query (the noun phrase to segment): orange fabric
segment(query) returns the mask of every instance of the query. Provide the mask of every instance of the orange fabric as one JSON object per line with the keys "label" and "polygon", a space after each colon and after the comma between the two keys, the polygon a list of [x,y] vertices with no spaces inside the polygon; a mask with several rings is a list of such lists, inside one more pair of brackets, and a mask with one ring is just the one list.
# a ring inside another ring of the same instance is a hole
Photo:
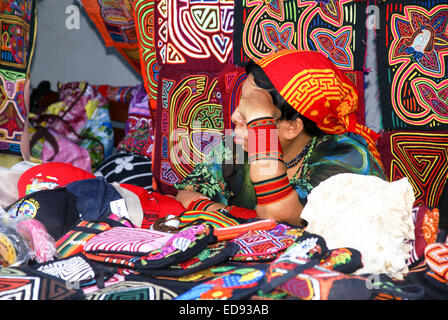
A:
{"label": "orange fabric", "polygon": [[345,74],[340,70],[323,54],[315,51],[281,50],[256,62],[265,72],[275,87],[286,101],[302,115],[315,122],[320,129],[329,134],[342,134],[348,132],[356,133],[365,138],[370,150],[381,165],[381,161],[375,143],[380,134],[357,122],[355,112],[358,107],[358,96],[357,89]]}
{"label": "orange fabric", "polygon": [[258,221],[232,226],[214,229],[214,235],[217,237],[218,241],[229,240],[235,238],[241,234],[253,230],[269,230],[274,228],[277,224],[274,219],[264,219]]}
{"label": "orange fabric", "polygon": [[[129,0],[115,1],[109,1],[101,4],[96,0],[81,0],[84,9],[89,17],[95,25],[105,43],[106,47],[114,47],[123,57],[139,74],[141,73],[139,49],[137,35],[135,28],[134,13],[134,1]],[[118,41],[113,38],[112,33],[125,34],[126,40]]]}

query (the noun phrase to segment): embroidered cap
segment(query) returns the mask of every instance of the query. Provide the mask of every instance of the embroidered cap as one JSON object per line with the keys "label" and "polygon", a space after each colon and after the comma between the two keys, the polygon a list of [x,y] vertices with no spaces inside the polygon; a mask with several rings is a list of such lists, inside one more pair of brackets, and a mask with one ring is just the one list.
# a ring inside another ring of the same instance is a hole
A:
{"label": "embroidered cap", "polygon": [[57,187],[63,187],[72,182],[87,179],[95,178],[95,176],[91,173],[75,166],[69,163],[55,162],[48,162],[50,163],[45,163],[34,166],[24,172],[20,177],[18,181],[17,186],[19,193],[19,199],[35,191],[53,189]]}

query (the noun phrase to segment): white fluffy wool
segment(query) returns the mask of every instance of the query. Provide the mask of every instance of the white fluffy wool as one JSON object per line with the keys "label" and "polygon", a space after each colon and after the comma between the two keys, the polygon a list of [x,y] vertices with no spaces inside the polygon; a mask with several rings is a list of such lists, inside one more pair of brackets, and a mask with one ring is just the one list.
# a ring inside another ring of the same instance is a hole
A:
{"label": "white fluffy wool", "polygon": [[413,189],[407,178],[392,182],[385,181],[377,177],[348,173],[344,173],[333,176],[322,182],[310,192],[307,203],[302,212],[301,217],[309,222],[306,231],[323,236],[329,249],[349,247],[359,250],[362,255],[363,267],[356,272],[356,274],[367,273],[385,273],[390,276],[401,280],[404,274],[408,272],[406,261],[410,256],[412,246],[404,242],[408,240],[414,240],[414,226],[412,216],[412,210],[415,199]]}

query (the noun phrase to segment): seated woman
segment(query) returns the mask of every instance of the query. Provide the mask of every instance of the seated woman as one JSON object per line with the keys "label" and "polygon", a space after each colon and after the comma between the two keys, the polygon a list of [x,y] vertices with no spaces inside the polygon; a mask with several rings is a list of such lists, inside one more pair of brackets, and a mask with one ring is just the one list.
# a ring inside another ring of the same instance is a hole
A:
{"label": "seated woman", "polygon": [[[216,162],[208,161],[196,165],[192,173],[175,186],[179,191],[176,198],[189,210],[206,210],[211,211],[224,209],[234,216],[258,217],[262,219],[272,218],[279,222],[301,225],[300,213],[307,202],[307,196],[321,181],[340,173],[352,173],[385,177],[375,142],[378,134],[357,122],[354,113],[357,107],[358,99],[356,90],[350,81],[329,59],[319,52],[309,51],[283,50],[254,63],[250,63],[246,68],[247,77],[243,85],[239,104],[231,117],[234,128],[234,150],[229,149],[227,142],[209,154]],[[244,149],[244,163],[234,163],[239,148]]]}

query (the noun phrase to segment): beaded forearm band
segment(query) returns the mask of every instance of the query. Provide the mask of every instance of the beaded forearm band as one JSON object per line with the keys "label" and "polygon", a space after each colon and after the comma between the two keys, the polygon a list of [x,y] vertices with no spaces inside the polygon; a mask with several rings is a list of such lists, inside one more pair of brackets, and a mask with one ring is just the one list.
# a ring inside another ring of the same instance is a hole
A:
{"label": "beaded forearm band", "polygon": [[282,150],[278,137],[278,131],[275,119],[271,117],[267,117],[263,118],[258,118],[251,121],[247,124],[248,134],[248,159],[249,163],[259,160],[275,160],[283,162],[282,155],[283,157]]}
{"label": "beaded forearm band", "polygon": [[282,199],[286,197],[294,191],[286,174],[284,174],[274,178],[253,183],[257,199],[257,205],[267,205],[273,203]]}
{"label": "beaded forearm band", "polygon": [[212,205],[216,203],[208,199],[201,198],[199,199],[193,200],[193,201],[189,203],[188,207],[186,209],[189,211],[207,211],[207,209]]}

